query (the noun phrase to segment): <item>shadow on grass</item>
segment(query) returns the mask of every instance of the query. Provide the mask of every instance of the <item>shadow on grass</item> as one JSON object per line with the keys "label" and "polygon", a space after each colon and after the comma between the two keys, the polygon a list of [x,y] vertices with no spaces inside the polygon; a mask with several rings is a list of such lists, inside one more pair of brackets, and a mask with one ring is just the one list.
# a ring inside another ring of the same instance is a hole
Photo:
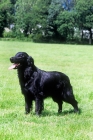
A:
{"label": "shadow on grass", "polygon": [[43,111],[45,112],[42,112],[41,116],[40,114],[41,117],[52,116],[64,116],[70,114],[81,114],[82,112],[80,108],[78,112],[76,112],[73,110],[66,110],[61,113],[51,112],[50,112],[46,110]]}

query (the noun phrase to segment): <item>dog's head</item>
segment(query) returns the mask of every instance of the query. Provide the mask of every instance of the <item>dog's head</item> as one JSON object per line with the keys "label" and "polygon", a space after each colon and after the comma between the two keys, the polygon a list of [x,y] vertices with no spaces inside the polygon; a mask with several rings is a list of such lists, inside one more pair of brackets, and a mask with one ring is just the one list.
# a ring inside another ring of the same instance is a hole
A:
{"label": "dog's head", "polygon": [[33,66],[34,65],[34,61],[32,57],[30,56],[25,52],[18,52],[16,55],[10,58],[10,62],[14,64],[8,68],[11,69],[17,69],[22,67],[23,68],[30,66]]}

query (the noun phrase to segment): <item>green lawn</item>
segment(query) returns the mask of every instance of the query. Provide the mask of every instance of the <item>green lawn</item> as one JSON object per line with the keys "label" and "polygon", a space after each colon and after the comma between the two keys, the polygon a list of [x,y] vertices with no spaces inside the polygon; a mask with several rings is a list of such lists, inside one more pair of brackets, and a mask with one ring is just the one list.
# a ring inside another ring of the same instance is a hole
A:
{"label": "green lawn", "polygon": [[[93,138],[93,46],[84,45],[74,45],[52,44],[47,44],[24,42],[18,42],[16,41],[12,42],[4,41],[0,41],[0,140],[92,140]],[[42,117],[37,117],[34,112],[34,106],[32,114],[26,115],[24,113],[24,98],[21,93],[19,84],[16,70],[9,71],[8,68],[11,64],[9,58],[14,55],[20,51],[25,51],[34,58],[36,66],[40,68],[45,70],[54,71],[54,70],[63,72],[69,76],[74,90],[74,94],[78,102],[81,113],[79,114],[70,113],[73,108],[72,106],[66,103],[63,104],[63,113],[59,115],[57,113],[57,104],[50,99],[49,98],[45,100],[45,109],[41,116]]]}

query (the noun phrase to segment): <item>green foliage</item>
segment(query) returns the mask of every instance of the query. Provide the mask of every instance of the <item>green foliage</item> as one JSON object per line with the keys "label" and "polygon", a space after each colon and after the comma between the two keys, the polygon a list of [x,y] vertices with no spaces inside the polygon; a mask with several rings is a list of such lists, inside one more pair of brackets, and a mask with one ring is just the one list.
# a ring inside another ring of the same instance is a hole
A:
{"label": "green foliage", "polygon": [[91,29],[93,28],[93,1],[91,0],[89,0],[85,2],[85,0],[80,1],[82,0],[78,0],[75,8],[77,13],[77,19],[76,17],[77,21],[78,22],[76,22],[78,26],[81,30],[85,30],[84,29],[86,30],[86,28],[89,32],[90,36],[89,40],[89,44],[93,43],[92,42],[92,33]]}
{"label": "green foliage", "polygon": [[60,0],[54,1],[56,0],[52,0],[50,6],[49,5],[48,16],[48,21],[50,26],[53,26],[54,22],[62,9],[62,6]]}
{"label": "green foliage", "polygon": [[38,33],[34,35],[31,35],[32,40],[35,42],[43,42],[43,38],[41,33]]}
{"label": "green foliage", "polygon": [[57,16],[57,20],[55,21],[57,25],[57,29],[60,34],[66,38],[69,37],[73,38],[74,32],[74,21],[73,12],[69,12],[68,14],[68,11],[64,11],[60,12],[61,13]]}
{"label": "green foliage", "polygon": [[33,8],[33,14],[32,18],[33,24],[33,29],[36,29],[34,30],[36,31],[33,30],[34,34],[37,34],[37,32],[42,33],[44,33],[45,37],[47,33],[48,23],[47,23],[48,9],[51,1],[49,0],[44,1],[46,0],[38,0],[34,7]]}
{"label": "green foliage", "polygon": [[77,17],[77,21],[78,19],[77,23],[79,26],[79,27],[84,29],[84,28],[88,29],[89,28],[93,28],[93,1],[91,0],[89,0],[85,2],[85,0],[77,0],[77,3],[75,9],[76,7]]}
{"label": "green foliage", "polygon": [[16,37],[13,31],[8,31],[10,32],[4,31],[3,33],[3,37],[6,38],[15,38]]}
{"label": "green foliage", "polygon": [[8,11],[10,7],[10,3],[11,5],[10,0],[1,0],[0,3],[0,10],[3,11]]}
{"label": "green foliage", "polygon": [[[32,37],[34,33],[35,36],[34,38],[42,38],[40,37],[36,37],[38,36],[42,36],[41,34],[46,30],[47,24],[47,18],[48,10],[49,0],[46,1],[42,0],[44,1],[38,0],[35,1],[31,0],[27,0],[25,3],[25,0],[18,0],[16,4],[18,5],[17,11],[15,16],[16,20],[16,25],[15,23],[16,29],[16,31],[20,29],[24,30],[23,31],[24,36],[27,36],[25,37],[30,36],[28,35],[32,33]],[[39,39],[34,39],[37,40]]]}
{"label": "green foliage", "polygon": [[56,26],[55,22],[57,18],[57,17],[62,9],[62,2],[59,0],[54,1],[56,0],[52,0],[49,6],[48,11],[47,24],[47,35],[51,37],[59,38],[60,35],[59,34],[57,30],[57,24]]}
{"label": "green foliage", "polygon": [[[10,28],[11,23],[14,27],[13,31],[16,36],[16,38],[28,37],[29,39],[29,35],[33,36],[33,38],[39,38],[34,40],[38,40],[43,37],[49,40],[54,39],[55,41],[57,40],[61,41],[63,40],[67,41],[69,39],[74,39],[74,29],[77,28],[81,31],[86,30],[90,31],[89,32],[90,37],[89,41],[91,45],[92,43],[92,38],[93,18],[93,0],[89,0],[85,2],[85,0],[1,0],[0,3],[0,36],[2,37],[5,26]],[[82,39],[80,40],[83,40],[83,34],[81,35]],[[23,36],[22,34],[23,31]]]}
{"label": "green foliage", "polygon": [[86,28],[91,28],[92,30],[93,26],[93,14],[89,15],[87,15],[86,20],[86,25],[85,23]]}
{"label": "green foliage", "polygon": [[28,0],[25,2],[24,0],[20,1],[22,0],[18,0],[16,4],[17,6],[18,4],[17,9],[17,10],[15,14],[15,21],[16,19],[15,29],[17,34],[20,34],[20,30],[23,30],[25,33],[26,36],[27,34],[30,22],[31,16],[30,18],[30,13],[29,13],[31,10],[31,3],[30,5],[29,0]]}
{"label": "green foliage", "polygon": [[10,23],[10,19],[12,19],[12,16],[10,16],[10,12],[11,6],[10,0],[1,0],[0,3],[0,37],[4,36],[3,35],[4,27],[8,27],[9,26],[11,22]]}

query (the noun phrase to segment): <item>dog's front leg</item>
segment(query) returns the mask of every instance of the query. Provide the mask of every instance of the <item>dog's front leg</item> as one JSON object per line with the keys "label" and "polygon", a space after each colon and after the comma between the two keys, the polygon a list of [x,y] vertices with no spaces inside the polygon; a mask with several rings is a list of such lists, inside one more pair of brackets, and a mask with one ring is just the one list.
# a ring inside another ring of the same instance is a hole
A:
{"label": "dog's front leg", "polygon": [[62,111],[62,106],[63,102],[61,98],[60,96],[60,98],[56,98],[52,97],[53,101],[57,103],[58,105],[58,113],[61,113]]}
{"label": "dog's front leg", "polygon": [[37,98],[36,96],[35,105],[35,109],[36,115],[38,115],[39,116],[42,112],[44,106],[43,99],[44,98]]}
{"label": "dog's front leg", "polygon": [[31,113],[30,112],[30,111],[32,108],[32,101],[29,97],[25,96],[25,114]]}
{"label": "dog's front leg", "polygon": [[58,113],[61,113],[62,111],[62,107],[63,101],[61,100],[59,101],[58,102]]}

